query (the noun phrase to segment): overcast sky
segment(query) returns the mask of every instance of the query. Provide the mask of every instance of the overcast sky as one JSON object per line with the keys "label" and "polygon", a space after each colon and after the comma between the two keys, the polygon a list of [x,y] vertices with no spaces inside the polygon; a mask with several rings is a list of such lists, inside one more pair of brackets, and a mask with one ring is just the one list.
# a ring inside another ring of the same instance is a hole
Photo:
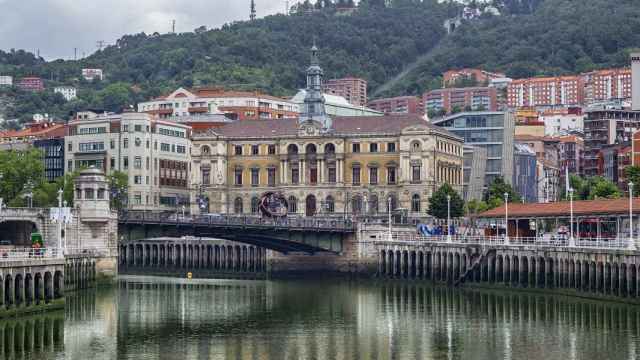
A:
{"label": "overcast sky", "polygon": [[[35,52],[39,49],[42,57],[49,60],[59,58],[71,59],[74,55],[74,48],[78,48],[78,58],[84,51],[87,55],[96,50],[96,41],[103,40],[110,45],[123,35],[144,32],[150,34],[154,32],[165,33],[170,31],[172,18],[176,20],[176,32],[192,31],[197,27],[205,25],[209,28],[216,28],[227,22],[249,19],[250,0],[0,0],[0,49],[7,50],[14,48]],[[255,0],[258,17],[285,11],[285,0]],[[290,0],[291,5],[297,0]]]}

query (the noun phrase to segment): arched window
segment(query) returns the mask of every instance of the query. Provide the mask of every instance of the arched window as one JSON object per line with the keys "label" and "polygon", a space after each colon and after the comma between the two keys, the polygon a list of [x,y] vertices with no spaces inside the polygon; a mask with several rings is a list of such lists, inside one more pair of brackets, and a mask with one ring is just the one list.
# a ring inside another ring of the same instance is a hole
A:
{"label": "arched window", "polygon": [[297,213],[297,198],[294,196],[290,196],[288,199],[288,213],[293,214]]}
{"label": "arched window", "polygon": [[253,196],[251,200],[251,213],[253,214],[257,214],[259,210],[259,199],[257,196]]}
{"label": "arched window", "polygon": [[210,146],[204,145],[201,150],[202,155],[209,155],[211,151],[209,147]]}
{"label": "arched window", "polygon": [[359,195],[355,195],[352,199],[351,204],[352,202],[352,213],[355,214],[361,214],[363,210],[363,200],[361,196]]}
{"label": "arched window", "polygon": [[242,214],[243,212],[243,203],[242,198],[238,197],[234,200],[234,213],[237,214]]}
{"label": "arched window", "polygon": [[305,149],[306,154],[315,154],[317,153],[317,149],[315,145],[313,144],[308,144],[305,148]]}
{"label": "arched window", "polygon": [[335,154],[335,145],[331,143],[327,144],[326,144],[324,148],[324,153],[327,155],[331,155]]}
{"label": "arched window", "polygon": [[420,197],[418,194],[414,194],[412,197],[411,206],[411,211],[419,213],[421,210],[421,204]]}
{"label": "arched window", "polygon": [[293,144],[289,144],[291,145],[288,145],[287,150],[288,155],[297,155],[298,153],[298,149],[297,145]]}
{"label": "arched window", "polygon": [[421,151],[421,145],[420,141],[416,140],[411,143],[411,151],[413,152],[417,152]]}
{"label": "arched window", "polygon": [[335,202],[334,198],[330,195],[326,197],[325,202],[324,209],[326,213],[334,213],[335,211]]}

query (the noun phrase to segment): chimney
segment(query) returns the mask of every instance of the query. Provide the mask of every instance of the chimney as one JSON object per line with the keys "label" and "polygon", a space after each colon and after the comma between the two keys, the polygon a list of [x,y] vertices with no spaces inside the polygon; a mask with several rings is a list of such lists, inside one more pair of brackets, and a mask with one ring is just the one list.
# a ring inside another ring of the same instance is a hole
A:
{"label": "chimney", "polygon": [[632,84],[631,82],[632,92],[632,110],[636,111],[640,111],[640,53],[632,53],[631,56],[632,78]]}

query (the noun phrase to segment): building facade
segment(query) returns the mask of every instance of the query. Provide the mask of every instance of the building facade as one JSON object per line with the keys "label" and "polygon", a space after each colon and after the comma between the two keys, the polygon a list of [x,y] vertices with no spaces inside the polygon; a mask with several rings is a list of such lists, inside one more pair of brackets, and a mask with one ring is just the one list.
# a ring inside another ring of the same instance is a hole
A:
{"label": "building facade", "polygon": [[581,76],[562,76],[560,77],[554,77],[532,78],[513,80],[507,88],[507,105],[512,108],[523,107],[544,107],[567,106],[577,106],[583,104],[584,100],[584,84]]}
{"label": "building facade", "polygon": [[[147,114],[130,112],[121,114],[79,114],[76,119],[69,122],[65,142],[65,157],[66,171],[71,172],[93,166],[110,174],[117,170],[128,175],[128,189],[126,201],[129,208],[138,210],[169,209],[181,206],[189,207],[191,129],[187,126],[171,122],[155,119]],[[112,191],[122,191],[122,189],[112,189]]]}
{"label": "building facade", "polygon": [[25,77],[21,79],[20,79],[18,83],[17,82],[17,87],[25,91],[42,91],[45,89],[43,80],[39,77]]}
{"label": "building facade", "polygon": [[330,79],[323,84],[323,91],[327,94],[339,96],[345,98],[352,106],[363,107],[367,105],[367,81],[361,78],[347,77],[348,78],[334,79]]}
{"label": "building facade", "polygon": [[402,96],[400,97],[388,98],[373,100],[368,103],[369,108],[380,112],[392,114],[417,114],[421,116],[425,114],[424,104],[422,98],[411,96]]}
{"label": "building facade", "polygon": [[425,216],[431,194],[444,183],[449,183],[460,192],[462,185],[462,139],[443,129],[433,126],[419,116],[409,114],[368,117],[332,117],[326,114],[322,92],[323,72],[319,65],[317,50],[314,46],[312,50],[312,62],[307,72],[307,91],[299,117],[276,120],[251,120],[232,123],[202,134],[194,134],[193,163],[193,185],[203,190],[192,203],[201,205],[199,210],[219,213],[258,214],[263,195],[270,192],[280,194],[286,202],[286,213],[310,216],[318,214],[386,214],[388,210],[406,209],[412,216]]}
{"label": "building facade", "polygon": [[85,80],[90,81],[95,80],[93,79],[103,80],[103,70],[98,68],[83,68],[81,71],[82,76]]}
{"label": "building facade", "polygon": [[464,161],[463,168],[463,197],[465,201],[478,200],[482,200],[487,186],[485,182],[485,178],[487,162],[487,149],[480,146],[475,146],[465,145],[463,148]]}
{"label": "building facade", "polygon": [[514,161],[513,178],[512,182],[514,190],[518,193],[523,200],[528,203],[533,203],[538,202],[537,185],[537,157],[535,151],[525,144],[516,143],[514,146]]}
{"label": "building facade", "polygon": [[[324,93],[323,96],[325,100],[324,106],[327,115],[334,116],[382,116],[384,113],[370,109],[364,106],[356,106],[351,104],[343,97]],[[290,100],[300,108],[303,106],[307,92],[303,88]]]}
{"label": "building facade", "polygon": [[448,88],[429,91],[423,95],[423,100],[427,112],[434,114],[443,112],[449,114],[457,110],[457,112],[464,111],[498,111],[497,100],[497,92],[495,88],[491,87],[470,87],[468,88]]}
{"label": "building facade", "polygon": [[574,111],[570,112],[565,109],[559,110],[545,111],[540,117],[540,121],[544,123],[544,136],[561,136],[573,133],[582,133],[584,130],[584,121],[585,115],[580,111]]}
{"label": "building facade", "polygon": [[58,93],[62,95],[64,97],[66,101],[70,101],[76,99],[77,97],[77,92],[75,87],[69,86],[59,86],[54,88],[54,93]]}
{"label": "building facade", "polygon": [[190,116],[221,114],[232,120],[263,119],[276,119],[296,116],[298,112],[296,105],[287,100],[255,92],[228,91],[220,88],[202,88],[191,90],[181,88],[166,96],[138,104],[138,111],[150,114],[162,119]]}
{"label": "building facade", "polygon": [[453,87],[457,84],[464,80],[468,80],[475,81],[477,85],[489,85],[490,82],[495,79],[505,78],[505,75],[501,73],[495,73],[473,68],[465,68],[467,69],[451,70],[447,71],[442,75],[443,79],[443,88]]}
{"label": "building facade", "polygon": [[464,139],[465,144],[486,149],[487,155],[485,178],[484,182],[487,187],[498,177],[502,177],[506,183],[511,183],[513,175],[514,114],[510,112],[470,112],[456,114],[440,119],[434,120],[433,124],[448,130]]}
{"label": "building facade", "polygon": [[631,83],[631,68],[618,68],[616,69],[610,69],[600,70],[582,74],[585,86],[585,103],[588,104],[612,100],[626,100],[631,99],[632,92]]}
{"label": "building facade", "polygon": [[13,84],[13,77],[11,76],[0,76],[0,86],[12,86]]}
{"label": "building facade", "polygon": [[55,182],[60,177],[64,176],[64,169],[65,171],[64,163],[65,159],[64,152],[64,137],[59,138],[43,139],[33,141],[33,146],[37,149],[41,150],[43,157],[43,161],[45,172],[45,176],[48,182]]}

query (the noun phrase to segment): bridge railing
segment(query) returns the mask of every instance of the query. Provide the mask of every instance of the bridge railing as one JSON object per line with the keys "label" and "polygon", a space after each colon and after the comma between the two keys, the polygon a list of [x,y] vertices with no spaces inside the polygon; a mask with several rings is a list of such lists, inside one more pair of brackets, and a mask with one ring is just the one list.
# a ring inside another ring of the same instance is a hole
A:
{"label": "bridge railing", "polygon": [[335,231],[346,230],[353,231],[356,226],[352,220],[348,218],[328,217],[297,217],[269,218],[257,216],[229,215],[210,215],[182,216],[181,214],[169,213],[137,212],[128,211],[119,213],[119,221],[132,222],[190,225],[210,225],[225,226],[278,228],[287,229],[312,229],[335,230]]}
{"label": "bridge railing", "polygon": [[630,243],[629,238],[583,238],[575,239],[572,245],[567,237],[547,238],[524,237],[510,238],[507,241],[504,236],[482,236],[452,235],[449,237],[445,235],[431,236],[424,236],[419,234],[407,232],[392,232],[390,237],[389,232],[381,232],[376,235],[376,241],[387,242],[403,242],[436,243],[469,244],[504,246],[534,246],[557,247],[566,247],[573,246],[581,248],[602,248],[623,249],[628,247]]}
{"label": "bridge railing", "polygon": [[81,248],[64,248],[64,255],[67,257],[114,257],[118,255],[118,247],[99,247],[101,248],[93,247],[85,247]]}
{"label": "bridge railing", "polygon": [[32,259],[42,259],[63,258],[63,253],[57,248],[42,248],[38,249],[18,249],[12,250],[0,251],[0,263],[4,262],[21,261]]}

